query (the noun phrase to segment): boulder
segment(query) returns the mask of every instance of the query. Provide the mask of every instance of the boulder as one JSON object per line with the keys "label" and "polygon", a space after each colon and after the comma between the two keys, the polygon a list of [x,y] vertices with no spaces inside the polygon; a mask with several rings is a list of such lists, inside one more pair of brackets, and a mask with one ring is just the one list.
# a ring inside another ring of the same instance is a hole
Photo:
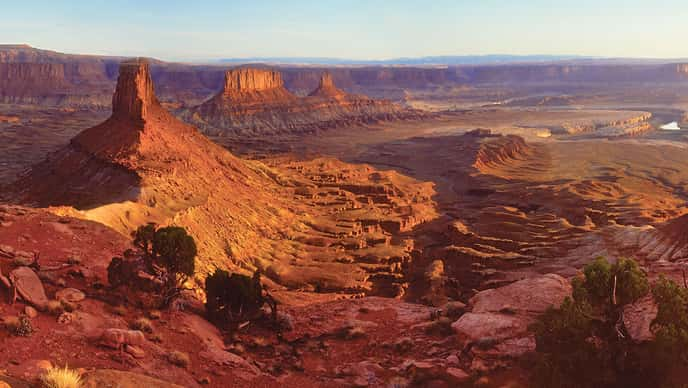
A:
{"label": "boulder", "polygon": [[36,261],[36,257],[33,253],[24,251],[16,251],[14,255],[13,262],[14,266],[29,266],[35,262]]}
{"label": "boulder", "polygon": [[47,304],[48,300],[42,282],[34,271],[28,267],[19,267],[10,272],[9,276],[10,280],[15,287],[18,295],[25,301],[40,310],[43,310]]}
{"label": "boulder", "polygon": [[464,314],[452,324],[452,328],[465,343],[467,349],[473,357],[470,370],[478,372],[487,372],[503,366],[515,359],[535,351],[536,347],[535,337],[528,330],[529,325],[551,306],[559,306],[567,296],[571,295],[573,289],[567,280],[557,274],[549,274],[518,281],[503,287],[478,292],[469,302],[472,310]]}
{"label": "boulder", "polygon": [[7,258],[14,258],[16,253],[15,249],[12,246],[0,244],[0,257]]}
{"label": "boulder", "polygon": [[36,309],[31,306],[25,306],[24,311],[25,315],[30,318],[34,318],[38,316],[38,313]]}
{"label": "boulder", "polygon": [[633,341],[638,342],[649,341],[655,338],[651,330],[651,324],[656,317],[658,312],[658,307],[652,296],[646,296],[629,305],[623,306],[623,323],[629,336]]}
{"label": "boulder", "polygon": [[571,295],[572,288],[568,280],[556,274],[547,274],[542,276],[521,280],[503,287],[482,291],[475,295],[470,301],[473,313],[494,312],[504,312],[533,315],[539,315],[551,306],[560,306],[564,298]]}
{"label": "boulder", "polygon": [[105,330],[100,337],[100,345],[116,349],[121,349],[123,346],[128,345],[141,346],[145,341],[145,336],[140,330],[129,330],[123,329],[111,328]]}
{"label": "boulder", "polygon": [[461,384],[466,382],[470,379],[470,375],[463,370],[455,367],[450,367],[446,369],[445,373],[447,377],[448,382],[454,384]]}
{"label": "boulder", "polygon": [[55,297],[56,300],[69,302],[74,303],[80,302],[84,300],[86,296],[83,292],[77,289],[73,288],[66,288],[56,292]]}
{"label": "boulder", "polygon": [[125,345],[125,346],[124,350],[133,357],[139,359],[141,359],[145,357],[145,351],[141,348],[137,346],[133,345]]}
{"label": "boulder", "polygon": [[442,310],[447,317],[453,318],[457,318],[464,313],[466,309],[466,305],[459,301],[451,301],[442,306]]}
{"label": "boulder", "polygon": [[469,340],[469,342],[483,341],[487,339],[494,340],[501,340],[514,337],[525,333],[532,319],[517,316],[498,313],[466,313],[451,325],[453,330],[459,335]]}

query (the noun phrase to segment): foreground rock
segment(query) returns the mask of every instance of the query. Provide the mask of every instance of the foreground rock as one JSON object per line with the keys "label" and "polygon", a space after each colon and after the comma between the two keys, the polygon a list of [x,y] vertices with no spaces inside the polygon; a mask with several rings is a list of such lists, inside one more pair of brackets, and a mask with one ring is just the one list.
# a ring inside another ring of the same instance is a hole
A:
{"label": "foreground rock", "polygon": [[623,307],[623,323],[626,330],[631,339],[636,342],[650,341],[654,339],[654,334],[651,330],[652,323],[657,316],[658,311],[658,307],[652,296],[646,296],[633,303]]}
{"label": "foreground rock", "polygon": [[107,369],[103,370],[98,370],[85,374],[82,388],[100,388],[104,387],[129,388],[138,388],[142,387],[151,388],[183,388],[182,386],[169,382],[136,373],[116,370]]}
{"label": "foreground rock", "polygon": [[528,330],[528,326],[549,307],[554,306],[558,307],[572,291],[570,283],[560,275],[549,274],[522,280],[500,288],[481,291],[470,300],[471,311],[465,314],[452,324],[452,328],[464,342],[465,348],[473,357],[472,369],[482,371],[488,370],[501,364],[503,360],[521,356],[535,350],[535,339]]}
{"label": "foreground rock", "polygon": [[46,307],[48,300],[41,281],[36,273],[30,267],[19,267],[10,272],[9,276],[10,280],[16,289],[17,294],[25,301],[40,310],[42,310]]}

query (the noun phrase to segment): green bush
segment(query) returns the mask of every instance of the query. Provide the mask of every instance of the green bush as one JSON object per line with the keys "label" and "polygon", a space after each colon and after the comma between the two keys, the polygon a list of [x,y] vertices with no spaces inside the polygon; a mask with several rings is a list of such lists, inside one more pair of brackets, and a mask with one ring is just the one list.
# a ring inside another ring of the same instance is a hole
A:
{"label": "green bush", "polygon": [[156,224],[150,223],[145,225],[141,226],[132,234],[134,239],[133,242],[135,246],[142,250],[145,254],[150,256],[154,256],[153,251],[153,240],[155,236],[156,230]]}
{"label": "green bush", "polygon": [[661,275],[658,281],[654,285],[652,291],[653,296],[658,305],[658,312],[655,324],[663,325],[674,324],[682,326],[688,326],[688,289],[681,287],[674,282]]}
{"label": "green bush", "polygon": [[591,306],[586,302],[575,301],[570,298],[566,298],[560,308],[549,308],[531,328],[535,334],[538,353],[532,380],[533,387],[564,387],[569,388],[607,386],[613,378],[607,369],[608,361],[598,347],[600,343],[595,340],[596,323],[591,316]]}
{"label": "green bush", "polygon": [[653,296],[658,305],[658,313],[654,322],[655,340],[653,344],[653,355],[659,362],[669,366],[678,361],[684,363],[688,362],[688,290],[662,276],[654,285],[652,290]]}
{"label": "green bush", "polygon": [[583,272],[584,276],[575,278],[572,282],[574,300],[587,302],[596,307],[606,308],[612,302],[616,279],[616,305],[623,305],[632,303],[642,296],[647,294],[649,290],[649,284],[646,276],[635,260],[621,258],[612,265],[604,257],[598,257],[591,263],[584,267]]}
{"label": "green bush", "polygon": [[[532,385],[538,387],[620,387],[643,386],[657,380],[659,368],[650,348],[633,344],[623,335],[618,334],[621,310],[625,304],[632,303],[649,292],[649,285],[645,274],[634,260],[620,259],[613,265],[601,256],[583,268],[583,276],[572,279],[573,298],[566,298],[559,308],[550,308],[530,327],[536,338],[538,357],[532,374]],[[614,304],[614,292],[616,292],[616,304]],[[616,291],[614,284],[616,278]]]}
{"label": "green bush", "polygon": [[[195,272],[195,258],[197,254],[197,248],[193,237],[188,234],[184,228],[172,226],[159,228],[154,224],[148,224],[140,227],[132,234],[133,242],[142,252],[142,260],[130,260],[117,257],[113,258],[108,267],[108,281],[114,287],[126,285],[140,291],[159,291],[162,299],[162,305],[167,305],[183,289],[184,285]],[[151,275],[148,279],[138,276],[141,270]]]}
{"label": "green bush", "polygon": [[188,234],[184,228],[178,227],[165,227],[155,231],[152,244],[153,260],[155,264],[160,265],[166,269],[170,288],[180,288],[186,280],[194,274],[195,268],[195,258],[197,254],[197,248],[194,239]]}
{"label": "green bush", "polygon": [[230,275],[227,271],[217,269],[214,273],[207,277],[205,281],[206,302],[205,307],[210,320],[219,324],[223,325],[248,319],[252,319],[258,316],[266,301],[263,295],[260,279],[260,273],[256,271],[252,277],[234,273]]}
{"label": "green bush", "polygon": [[598,303],[602,303],[607,300],[609,300],[611,289],[611,273],[612,265],[603,257],[598,257],[591,263],[586,266],[583,271],[584,275],[584,281],[583,285],[592,301]]}
{"label": "green bush", "polygon": [[650,287],[646,276],[636,261],[629,259],[620,258],[611,268],[611,282],[616,276],[617,282],[616,295],[618,304],[623,305],[632,303],[649,292]]}

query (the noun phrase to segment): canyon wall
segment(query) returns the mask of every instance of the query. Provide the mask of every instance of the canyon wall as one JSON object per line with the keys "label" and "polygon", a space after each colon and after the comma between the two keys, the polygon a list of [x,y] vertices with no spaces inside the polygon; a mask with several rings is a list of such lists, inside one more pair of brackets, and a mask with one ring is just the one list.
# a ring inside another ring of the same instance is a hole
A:
{"label": "canyon wall", "polygon": [[[284,87],[299,96],[304,96],[318,87],[321,74],[328,71],[334,84],[349,93],[360,93],[375,97],[401,96],[404,89],[430,89],[443,85],[511,84],[515,85],[555,83],[578,85],[583,83],[640,84],[644,82],[669,83],[688,81],[688,64],[682,63],[653,64],[647,63],[556,63],[552,64],[527,64],[406,67],[378,66],[344,67],[278,66]],[[0,45],[0,102],[57,105],[72,105],[108,109],[117,74],[118,63],[124,58],[66,54],[19,45]],[[151,61],[151,77],[156,84],[160,100],[187,107],[199,104],[224,88],[226,65],[196,65]],[[242,80],[246,87],[251,87],[250,80]],[[243,82],[237,78],[231,82]]]}

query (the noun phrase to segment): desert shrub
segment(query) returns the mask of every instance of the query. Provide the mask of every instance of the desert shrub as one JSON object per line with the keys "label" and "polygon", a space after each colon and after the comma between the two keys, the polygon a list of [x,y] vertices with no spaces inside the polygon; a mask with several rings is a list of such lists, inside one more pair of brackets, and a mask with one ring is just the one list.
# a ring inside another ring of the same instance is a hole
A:
{"label": "desert shrub", "polygon": [[148,340],[155,343],[162,343],[164,339],[162,335],[158,333],[150,333],[147,337]]}
{"label": "desert shrub", "polygon": [[658,305],[658,314],[653,324],[656,338],[653,344],[652,356],[659,364],[669,366],[679,362],[684,364],[688,362],[688,289],[681,287],[674,282],[663,277],[661,277],[654,285],[652,290],[653,296]]}
{"label": "desert shrub", "polygon": [[587,292],[588,297],[595,302],[602,302],[609,299],[611,287],[611,264],[603,257],[598,257],[591,263],[586,266],[583,271],[584,276],[582,285]]}
{"label": "desert shrub", "polygon": [[534,386],[543,387],[587,387],[616,386],[628,380],[617,373],[632,364],[645,363],[645,357],[632,346],[619,331],[620,309],[626,304],[631,303],[649,292],[649,285],[645,274],[634,260],[620,259],[612,265],[604,257],[599,257],[583,268],[583,276],[572,279],[573,298],[566,298],[559,308],[549,308],[530,328],[535,334],[538,354],[532,377]]}
{"label": "desert shrub", "polygon": [[167,271],[168,277],[174,287],[181,287],[186,280],[194,274],[195,266],[195,258],[197,254],[197,248],[194,239],[188,234],[184,228],[171,226],[162,228],[155,231],[152,244],[153,259],[155,264],[163,266]]}
{"label": "desert shrub", "polygon": [[127,313],[127,309],[125,306],[121,305],[115,305],[117,306],[112,306],[110,310],[113,314],[120,316],[125,316]]}
{"label": "desert shrub", "polygon": [[124,271],[123,272],[124,260],[120,257],[113,257],[107,268],[108,280],[109,284],[113,287],[117,287],[126,283],[126,280],[123,275]]}
{"label": "desert shrub", "polygon": [[538,353],[537,360],[533,374],[533,385],[537,387],[584,387],[607,386],[611,379],[607,370],[608,363],[595,340],[595,323],[591,317],[591,306],[586,302],[575,301],[570,298],[566,298],[560,308],[549,308],[530,329],[535,332]]}
{"label": "desert shrub", "polygon": [[149,334],[153,332],[153,326],[150,320],[146,318],[142,317],[141,317],[130,323],[130,328],[134,330],[139,330],[145,333],[149,333]]}
{"label": "desert shrub", "polygon": [[[125,285],[130,286],[139,291],[158,291],[162,300],[161,305],[166,306],[184,289],[184,285],[195,272],[195,258],[197,254],[197,248],[193,237],[188,234],[184,228],[173,226],[159,228],[154,224],[148,224],[140,227],[132,234],[133,242],[142,252],[142,257],[137,260],[130,260],[117,257],[113,258],[108,267],[108,282],[114,287]],[[149,276],[139,276],[140,271],[147,272]]]}
{"label": "desert shrub", "polygon": [[632,303],[649,292],[650,288],[647,277],[635,260],[629,259],[621,258],[612,266],[610,282],[616,277],[617,281],[616,295],[618,304],[623,305]]}
{"label": "desert shrub", "polygon": [[82,380],[80,375],[77,371],[70,369],[66,366],[64,368],[52,367],[50,368],[42,375],[41,380],[42,384],[47,388],[78,388],[82,386]]}
{"label": "desert shrub", "polygon": [[440,317],[437,319],[432,321],[425,327],[425,331],[429,334],[434,335],[440,335],[445,336],[450,335],[454,332],[450,325],[454,322],[451,318],[445,317]]}
{"label": "desert shrub", "polygon": [[61,301],[55,300],[49,300],[46,305],[46,310],[49,314],[54,315],[59,315],[65,311],[65,309]]}
{"label": "desert shrub", "polygon": [[635,260],[621,258],[612,265],[603,257],[599,257],[583,268],[583,277],[577,277],[572,281],[574,301],[586,301],[596,307],[606,308],[612,300],[616,283],[616,304],[621,305],[632,303],[642,296],[647,294],[649,290],[649,284],[646,276]]}
{"label": "desert shrub", "polygon": [[658,312],[655,323],[662,325],[674,324],[682,326],[688,326],[688,289],[681,287],[674,282],[661,275],[657,282],[653,285],[652,292],[654,298],[658,305]]}
{"label": "desert shrub", "polygon": [[148,223],[148,224],[141,226],[135,231],[132,233],[133,241],[134,245],[143,251],[147,257],[154,257],[153,246],[153,241],[155,237],[156,229],[156,224],[152,223]]}
{"label": "desert shrub", "polygon": [[223,325],[240,320],[253,319],[260,313],[261,309],[266,302],[262,292],[262,288],[260,280],[260,273],[256,271],[252,277],[234,273],[230,275],[227,271],[217,269],[214,273],[207,277],[205,281],[205,289],[207,301],[205,305],[208,316],[210,320]]}
{"label": "desert shrub", "polygon": [[167,356],[169,362],[176,366],[184,368],[188,368],[190,364],[190,358],[188,354],[180,351],[171,351]]}
{"label": "desert shrub", "polygon": [[34,331],[33,327],[29,318],[25,316],[21,316],[17,317],[13,316],[4,319],[4,324],[8,331],[12,334],[16,336],[21,336],[26,337],[32,335]]}

